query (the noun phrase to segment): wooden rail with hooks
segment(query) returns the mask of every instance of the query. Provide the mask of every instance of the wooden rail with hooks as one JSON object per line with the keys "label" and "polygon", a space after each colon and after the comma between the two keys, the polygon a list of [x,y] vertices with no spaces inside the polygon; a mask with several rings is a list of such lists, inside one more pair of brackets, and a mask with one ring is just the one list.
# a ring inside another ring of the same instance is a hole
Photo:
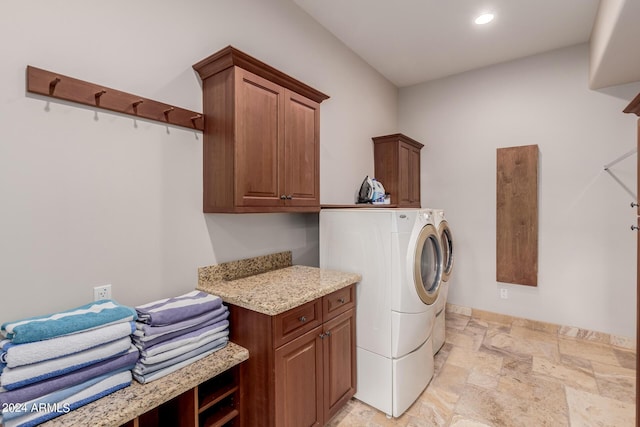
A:
{"label": "wooden rail with hooks", "polygon": [[29,92],[117,112],[137,117],[156,121],[164,123],[202,131],[204,127],[204,118],[202,114],[110,88],[48,71],[31,66],[27,66],[27,91]]}

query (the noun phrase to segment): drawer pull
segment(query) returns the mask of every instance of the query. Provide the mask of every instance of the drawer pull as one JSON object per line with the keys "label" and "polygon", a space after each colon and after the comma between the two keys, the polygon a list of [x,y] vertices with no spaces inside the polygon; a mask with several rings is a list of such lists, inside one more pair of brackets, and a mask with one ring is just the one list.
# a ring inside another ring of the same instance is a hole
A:
{"label": "drawer pull", "polygon": [[301,316],[298,320],[303,323],[307,321],[307,318],[305,316]]}
{"label": "drawer pull", "polygon": [[345,299],[343,298],[339,298],[338,301],[339,303],[343,304],[345,303]]}

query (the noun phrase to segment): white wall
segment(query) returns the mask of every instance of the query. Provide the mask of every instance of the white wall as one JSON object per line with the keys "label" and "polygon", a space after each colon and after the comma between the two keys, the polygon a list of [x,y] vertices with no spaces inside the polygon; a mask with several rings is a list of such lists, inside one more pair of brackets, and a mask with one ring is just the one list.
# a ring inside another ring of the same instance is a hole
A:
{"label": "white wall", "polygon": [[364,175],[373,173],[370,136],[396,129],[397,89],[331,36],[289,0],[247,0],[129,1],[89,2],[81,0],[28,1],[4,3],[0,21],[2,64],[0,75],[0,280],[3,301],[0,322],[64,309],[91,301],[93,285],[113,283],[114,299],[131,306],[194,289],[199,266],[292,249],[295,263],[318,264],[318,215],[204,215],[201,210],[202,174],[202,134],[25,93],[25,69],[27,64],[201,112],[201,84],[191,65],[230,44],[332,96],[321,106],[321,202],[350,202]]}
{"label": "white wall", "polygon": [[[501,313],[631,337],[635,336],[636,233],[628,229],[635,219],[635,211],[628,207],[633,198],[603,170],[603,166],[636,146],[636,118],[621,111],[640,90],[640,85],[629,85],[598,92],[588,90],[588,46],[579,45],[399,90],[399,131],[424,143],[422,154],[422,206],[444,208],[453,231],[457,250],[449,299],[450,303]],[[539,171],[539,273],[537,287],[496,283],[496,148],[538,144],[540,152]],[[635,155],[613,167],[612,171],[635,193],[636,159]],[[499,288],[508,288],[509,299],[499,299]]]}

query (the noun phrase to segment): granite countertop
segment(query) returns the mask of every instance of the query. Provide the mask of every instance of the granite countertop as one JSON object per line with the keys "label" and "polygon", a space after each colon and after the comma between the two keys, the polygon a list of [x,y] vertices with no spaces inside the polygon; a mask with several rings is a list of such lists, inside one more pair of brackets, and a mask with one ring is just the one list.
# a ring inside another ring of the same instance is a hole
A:
{"label": "granite countertop", "polygon": [[358,274],[321,269],[314,267],[295,265],[276,269],[262,273],[230,280],[205,274],[201,268],[200,280],[197,289],[220,296],[224,302],[235,305],[268,315],[276,315],[360,281],[362,277]]}
{"label": "granite countertop", "polygon": [[41,426],[52,427],[61,427],[91,425],[93,427],[102,427],[119,426],[180,395],[185,392],[248,359],[249,355],[248,350],[229,341],[227,346],[202,359],[180,369],[164,377],[146,384],[141,384],[133,380],[131,386],[127,387],[61,416],[46,422]]}

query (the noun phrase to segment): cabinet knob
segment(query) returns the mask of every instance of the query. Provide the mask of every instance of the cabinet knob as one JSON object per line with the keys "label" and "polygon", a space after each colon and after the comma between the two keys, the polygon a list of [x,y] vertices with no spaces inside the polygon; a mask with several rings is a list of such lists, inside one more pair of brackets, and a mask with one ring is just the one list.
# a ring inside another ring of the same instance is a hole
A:
{"label": "cabinet knob", "polygon": [[319,337],[322,339],[324,339],[326,335],[325,333],[321,333],[320,335],[319,333]]}
{"label": "cabinet knob", "polygon": [[305,316],[301,316],[299,319],[299,321],[303,323],[307,321],[307,318]]}
{"label": "cabinet knob", "polygon": [[331,332],[329,331],[328,330],[325,334],[326,337],[330,337],[331,336]]}
{"label": "cabinet knob", "polygon": [[635,202],[631,202],[630,206],[632,207],[630,208],[638,207],[640,206],[639,204]]}
{"label": "cabinet knob", "polygon": [[339,298],[338,301],[339,303],[343,304],[345,303],[345,299],[343,298]]}
{"label": "cabinet knob", "polygon": [[290,200],[293,199],[293,196],[291,195],[288,195],[287,194],[286,199]]}
{"label": "cabinet knob", "polygon": [[635,231],[640,230],[640,227],[633,225],[631,225],[631,231]]}
{"label": "cabinet knob", "polygon": [[282,195],[281,194],[280,199],[283,200],[287,199],[287,196],[286,195]]}

